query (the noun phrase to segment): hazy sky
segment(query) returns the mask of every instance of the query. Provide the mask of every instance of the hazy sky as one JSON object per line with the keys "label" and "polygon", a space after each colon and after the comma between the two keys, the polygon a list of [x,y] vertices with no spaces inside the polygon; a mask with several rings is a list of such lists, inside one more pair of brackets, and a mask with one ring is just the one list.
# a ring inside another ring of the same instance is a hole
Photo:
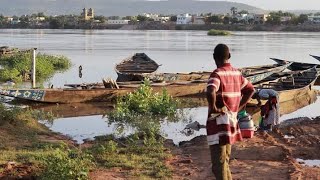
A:
{"label": "hazy sky", "polygon": [[267,10],[307,10],[320,10],[320,0],[227,0],[229,1],[238,2],[247,4],[251,5]]}

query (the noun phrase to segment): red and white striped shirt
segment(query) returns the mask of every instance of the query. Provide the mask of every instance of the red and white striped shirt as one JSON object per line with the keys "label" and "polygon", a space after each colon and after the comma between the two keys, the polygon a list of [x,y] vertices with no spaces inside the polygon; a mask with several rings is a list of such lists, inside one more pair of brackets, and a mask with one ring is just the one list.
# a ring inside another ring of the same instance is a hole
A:
{"label": "red and white striped shirt", "polygon": [[212,86],[216,92],[216,104],[217,108],[227,107],[228,112],[214,119],[208,119],[207,124],[207,137],[209,145],[220,144],[232,144],[237,141],[241,141],[242,139],[241,133],[238,124],[237,119],[237,115],[242,95],[244,93],[253,89],[252,84],[246,79],[242,76],[241,72],[236,69],[232,67],[230,63],[225,63],[223,66],[214,70],[210,77],[208,81],[208,86]]}

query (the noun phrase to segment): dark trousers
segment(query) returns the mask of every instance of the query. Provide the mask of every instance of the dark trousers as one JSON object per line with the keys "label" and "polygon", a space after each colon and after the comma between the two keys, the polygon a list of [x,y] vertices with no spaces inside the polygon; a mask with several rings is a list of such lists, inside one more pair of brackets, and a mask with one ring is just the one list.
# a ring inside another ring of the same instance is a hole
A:
{"label": "dark trousers", "polygon": [[231,172],[229,167],[229,163],[231,152],[231,145],[229,144],[225,145],[211,145],[210,147],[211,157],[212,167],[212,171],[215,176],[217,180],[232,180]]}

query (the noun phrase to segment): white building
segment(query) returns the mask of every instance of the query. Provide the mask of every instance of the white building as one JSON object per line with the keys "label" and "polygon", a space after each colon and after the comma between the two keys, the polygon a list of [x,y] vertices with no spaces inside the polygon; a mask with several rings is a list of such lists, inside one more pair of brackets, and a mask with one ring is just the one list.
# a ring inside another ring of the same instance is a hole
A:
{"label": "white building", "polygon": [[205,17],[201,16],[193,16],[192,20],[192,24],[202,25],[205,24]]}
{"label": "white building", "polygon": [[163,16],[159,16],[159,17],[154,18],[154,21],[160,22],[164,23],[170,20],[170,17]]}
{"label": "white building", "polygon": [[287,22],[291,20],[293,18],[289,16],[282,16],[281,18],[280,16],[280,21],[283,22]]}
{"label": "white building", "polygon": [[315,23],[320,23],[320,16],[308,16],[308,21]]}
{"label": "white building", "polygon": [[177,19],[176,24],[191,24],[192,22],[192,16],[187,13],[188,14],[181,14],[177,16]]}
{"label": "white building", "polygon": [[247,21],[248,14],[238,14],[234,16],[236,17],[234,18],[237,18],[238,21]]}
{"label": "white building", "polygon": [[256,23],[263,24],[267,21],[267,17],[270,15],[264,14],[254,14],[254,22]]}
{"label": "white building", "polygon": [[107,24],[129,24],[130,20],[107,20]]}

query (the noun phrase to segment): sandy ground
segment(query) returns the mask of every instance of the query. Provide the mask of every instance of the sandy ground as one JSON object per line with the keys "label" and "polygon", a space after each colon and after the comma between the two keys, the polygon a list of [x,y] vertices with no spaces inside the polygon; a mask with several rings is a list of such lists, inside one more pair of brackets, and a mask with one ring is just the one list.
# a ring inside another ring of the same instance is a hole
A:
{"label": "sandy ground", "polygon": [[[242,142],[235,144],[232,149],[231,167],[233,179],[275,179],[320,179],[320,167],[307,167],[297,162],[296,158],[308,160],[320,160],[320,118],[311,121],[305,118],[301,122],[298,120],[289,121],[271,133],[257,132],[252,139],[246,139]],[[174,174],[173,179],[215,179],[211,172],[211,168],[210,155],[205,136],[201,136],[190,141],[181,143],[179,148],[174,146],[169,141],[168,143],[171,147],[172,151],[176,156],[170,163],[174,170]],[[285,134],[296,137],[292,139],[284,138]]]}

